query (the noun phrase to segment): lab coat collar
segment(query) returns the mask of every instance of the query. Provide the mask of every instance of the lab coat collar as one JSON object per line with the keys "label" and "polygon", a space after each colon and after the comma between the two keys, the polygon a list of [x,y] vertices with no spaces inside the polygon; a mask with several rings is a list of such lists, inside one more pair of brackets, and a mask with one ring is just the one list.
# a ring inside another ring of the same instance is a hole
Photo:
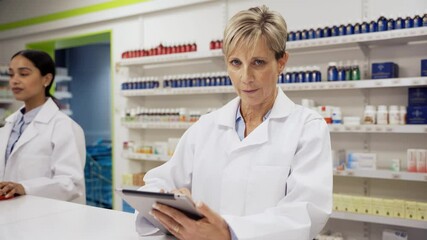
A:
{"label": "lab coat collar", "polygon": [[[295,103],[287,97],[283,91],[278,87],[277,88],[278,93],[273,106],[267,121],[270,119],[283,118],[289,116],[295,107]],[[235,122],[236,112],[239,106],[240,98],[236,97],[224,106],[223,108],[219,109],[218,119],[216,120],[217,124],[231,128],[235,129]]]}
{"label": "lab coat collar", "polygon": [[[60,109],[58,107],[52,99],[53,98],[48,98],[46,102],[43,105],[39,112],[36,116],[33,121],[44,123],[47,123],[52,119],[56,112],[56,111]],[[22,106],[20,109],[5,119],[6,123],[14,123],[19,113],[26,106]]]}
{"label": "lab coat collar", "polygon": [[235,122],[236,112],[239,105],[240,98],[238,97],[234,99],[227,104],[219,110],[218,115],[216,122],[219,126],[223,126],[234,132],[230,134],[235,135],[230,145],[230,147],[226,151],[229,156],[234,152],[240,149],[256,145],[262,144],[268,141],[269,137],[269,128],[270,120],[275,119],[284,118],[290,115],[293,110],[295,105],[283,92],[279,87],[278,89],[278,93],[276,97],[275,102],[271,110],[269,117],[264,121],[253,131],[245,138],[241,142],[235,131]]}
{"label": "lab coat collar", "polygon": [[[24,132],[22,134],[20,138],[17,142],[9,157],[10,157],[22,146],[33,138],[39,133],[39,129],[36,124],[48,124],[49,122],[54,116],[59,109],[58,107],[51,98],[48,98],[48,99],[43,105],[39,112],[34,119],[28,126]],[[14,118],[15,120],[16,116],[14,113]]]}

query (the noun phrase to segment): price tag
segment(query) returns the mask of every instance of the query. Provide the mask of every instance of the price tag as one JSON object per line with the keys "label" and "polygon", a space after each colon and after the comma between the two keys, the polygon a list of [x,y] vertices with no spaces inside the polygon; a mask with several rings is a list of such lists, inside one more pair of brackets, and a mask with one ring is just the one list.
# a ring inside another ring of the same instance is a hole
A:
{"label": "price tag", "polygon": [[401,175],[396,173],[393,173],[392,175],[392,179],[400,179],[401,177]]}
{"label": "price tag", "polygon": [[387,127],[386,130],[388,132],[393,132],[393,128],[389,127]]}

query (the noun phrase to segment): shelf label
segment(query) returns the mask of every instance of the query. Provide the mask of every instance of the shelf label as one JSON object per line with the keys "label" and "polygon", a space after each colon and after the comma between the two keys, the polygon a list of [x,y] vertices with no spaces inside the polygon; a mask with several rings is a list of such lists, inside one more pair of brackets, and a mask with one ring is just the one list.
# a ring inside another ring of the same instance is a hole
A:
{"label": "shelf label", "polygon": [[393,173],[392,175],[392,179],[400,179],[401,177],[401,175],[396,173]]}

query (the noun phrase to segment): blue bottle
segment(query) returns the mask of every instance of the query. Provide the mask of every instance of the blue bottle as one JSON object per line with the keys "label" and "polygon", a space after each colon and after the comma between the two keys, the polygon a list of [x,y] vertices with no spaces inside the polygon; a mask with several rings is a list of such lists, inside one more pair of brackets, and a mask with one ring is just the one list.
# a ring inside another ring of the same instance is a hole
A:
{"label": "blue bottle", "polygon": [[377,19],[378,31],[387,31],[387,20],[384,16],[380,16],[378,20]]}
{"label": "blue bottle", "polygon": [[307,40],[309,38],[308,35],[308,30],[304,29],[301,31],[301,40]]}
{"label": "blue bottle", "polygon": [[344,81],[346,80],[345,71],[345,67],[340,64],[337,68],[337,80],[340,81]]}
{"label": "blue bottle", "polygon": [[403,18],[399,16],[396,20],[395,23],[395,29],[404,29],[405,27],[405,22]]}
{"label": "blue bottle", "polygon": [[354,33],[354,25],[353,25],[350,23],[349,22],[346,26],[346,35],[353,35]]}
{"label": "blue bottle", "polygon": [[290,72],[287,71],[285,75],[284,82],[285,83],[290,83],[291,81],[291,76]]}
{"label": "blue bottle", "polygon": [[413,28],[414,26],[414,21],[411,17],[407,16],[409,17],[406,17],[404,21],[405,25],[405,28]]}
{"label": "blue bottle", "polygon": [[395,28],[395,21],[391,16],[387,21],[387,30],[394,30]]}
{"label": "blue bottle", "polygon": [[334,25],[335,26],[332,26],[330,30],[331,30],[331,37],[339,36],[339,30],[338,26]]}
{"label": "blue bottle", "polygon": [[323,38],[324,34],[323,36],[323,29],[319,27],[319,28],[316,29],[315,34],[315,38]]}
{"label": "blue bottle", "polygon": [[347,34],[346,31],[346,26],[343,24],[341,24],[338,28],[338,35],[341,36],[345,36]]}
{"label": "blue bottle", "polygon": [[354,34],[360,34],[361,32],[361,24],[359,23],[355,23],[354,28]]}
{"label": "blue bottle", "polygon": [[369,33],[369,25],[365,20],[363,23],[362,21],[361,28],[361,33]]}
{"label": "blue bottle", "polygon": [[297,73],[293,68],[292,71],[290,69],[291,73],[290,71],[291,78],[290,79],[290,83],[296,83],[297,81]]}
{"label": "blue bottle", "polygon": [[328,64],[328,68],[327,71],[328,75],[327,80],[330,81],[334,81],[338,80],[338,72],[337,67],[335,62],[331,62]]}
{"label": "blue bottle", "polygon": [[315,82],[313,81],[312,72],[313,74],[312,68],[311,70],[308,66],[307,69],[306,67],[304,72],[305,76],[305,82]]}
{"label": "blue bottle", "polygon": [[290,31],[288,34],[288,41],[295,41],[295,36],[296,38],[295,33],[294,31]]}
{"label": "blue bottle", "polygon": [[425,13],[422,18],[422,26],[427,26],[427,13]]}
{"label": "blue bottle", "polygon": [[323,27],[323,37],[327,38],[325,37],[331,37],[331,30],[327,25],[324,29]]}
{"label": "blue bottle", "polygon": [[295,32],[295,41],[298,41],[302,39],[301,36],[301,31],[299,30]]}
{"label": "blue bottle", "polygon": [[376,21],[372,20],[369,24],[369,32],[377,32],[378,30],[378,25]]}
{"label": "blue bottle", "polygon": [[316,31],[312,28],[311,27],[308,31],[308,39],[315,39],[316,37]]}
{"label": "blue bottle", "polygon": [[413,22],[413,26],[416,27],[422,27],[422,19],[420,15],[416,15],[415,17],[414,15]]}
{"label": "blue bottle", "polygon": [[297,73],[297,77],[296,82],[306,82],[305,75],[305,73],[302,68],[299,68],[298,72]]}

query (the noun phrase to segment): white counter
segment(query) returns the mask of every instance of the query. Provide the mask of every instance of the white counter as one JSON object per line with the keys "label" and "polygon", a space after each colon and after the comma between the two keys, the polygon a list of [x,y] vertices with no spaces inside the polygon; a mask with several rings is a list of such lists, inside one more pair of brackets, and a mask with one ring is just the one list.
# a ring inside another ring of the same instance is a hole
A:
{"label": "white counter", "polygon": [[173,239],[165,236],[154,236],[141,238],[135,231],[135,215],[128,213],[83,205],[50,199],[31,196],[22,196],[12,199],[0,201],[0,240],[22,240],[26,239],[37,240],[57,240],[61,239],[86,240],[101,240],[118,239],[122,240],[161,239]]}

